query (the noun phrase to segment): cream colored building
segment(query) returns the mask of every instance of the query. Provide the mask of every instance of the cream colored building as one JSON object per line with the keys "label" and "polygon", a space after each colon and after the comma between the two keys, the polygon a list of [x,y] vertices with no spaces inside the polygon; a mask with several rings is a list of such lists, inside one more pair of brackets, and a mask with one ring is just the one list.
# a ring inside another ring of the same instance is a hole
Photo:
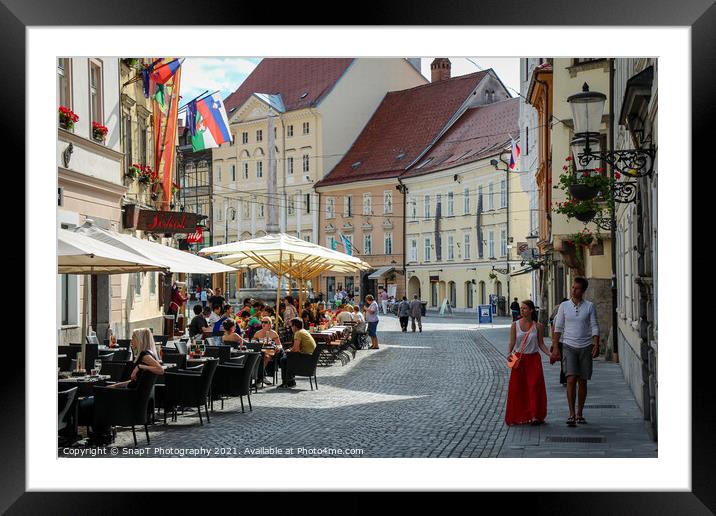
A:
{"label": "cream colored building", "polygon": [[[437,189],[441,190],[445,203],[453,202],[456,214],[463,190],[440,179],[432,186],[433,177],[414,179],[427,171],[443,170],[442,164],[450,157],[456,161],[452,168],[466,162],[463,158],[485,148],[482,143],[478,144],[473,127],[462,123],[479,106],[499,104],[510,96],[493,70],[450,78],[450,60],[438,57],[431,64],[431,83],[387,94],[361,134],[343,159],[315,189],[321,194],[322,231],[325,235],[325,246],[337,242],[339,250],[346,250],[341,241],[341,235],[352,241],[355,252],[374,267],[374,271],[352,276],[322,275],[320,288],[329,300],[340,287],[352,287],[362,300],[366,294],[378,295],[380,287],[387,288],[389,296],[394,289],[396,298],[416,292],[417,275],[409,284],[411,243],[406,238],[406,233],[415,234],[420,243],[420,257],[424,240],[420,234],[434,232]],[[411,222],[410,203],[406,204],[405,186],[410,196],[416,196],[425,181],[426,192],[431,192],[424,223],[417,225]],[[449,226],[444,245],[452,239],[455,257],[462,242]],[[456,151],[451,136],[460,133],[459,138],[471,143],[468,148]],[[517,110],[516,103],[511,131],[518,139]],[[420,293],[425,300],[430,295],[427,276]],[[509,138],[507,130],[501,137],[500,145]],[[435,169],[438,159],[433,157],[436,152],[440,155],[440,166]],[[454,172],[444,172],[452,183]],[[453,156],[444,155],[448,147]],[[445,282],[445,290],[454,287]]]}
{"label": "cream colored building", "polygon": [[[584,275],[590,283],[585,297],[596,304],[602,343],[606,347],[611,334],[611,280],[612,276],[610,231],[599,229],[595,222],[583,223],[552,211],[551,215],[552,241],[555,253],[545,285],[549,294],[548,313],[565,297],[569,297],[571,283],[574,277]],[[581,91],[585,81],[591,90],[603,93],[607,96],[600,132],[602,136],[602,148],[612,145],[608,140],[610,78],[608,58],[578,59],[554,58],[553,63],[553,116],[563,122],[552,125],[552,168],[551,172],[552,186],[557,184],[567,157],[571,155],[570,143],[574,135],[571,108],[566,98]],[[600,243],[584,249],[583,271],[574,266],[574,258],[565,252],[563,242],[586,227],[593,233],[599,233]],[[552,189],[552,203],[565,202],[566,194],[560,189]],[[608,211],[604,211],[604,217],[608,217]]]}
{"label": "cream colored building", "polygon": [[[213,149],[213,232],[214,244],[263,236],[268,230],[269,210],[276,210],[278,230],[315,243],[319,242],[319,198],[313,187],[345,154],[387,91],[406,88],[425,83],[426,79],[404,58],[311,59],[278,59],[263,59],[235,93],[224,100],[234,141]],[[274,194],[267,193],[271,165],[276,167],[277,189]],[[229,281],[232,288],[239,282]]]}
{"label": "cream colored building", "polygon": [[[524,242],[529,230],[529,195],[523,189],[519,168],[506,173],[510,155],[510,135],[519,138],[519,99],[510,99],[467,110],[434,147],[410,170],[400,179],[407,187],[406,208],[407,212],[405,236],[406,248],[407,295],[409,299],[415,294],[427,302],[429,308],[440,308],[446,299],[455,312],[476,312],[479,305],[489,304],[491,294],[504,298],[506,312],[513,297],[522,300],[532,298],[530,268],[517,253],[517,242]],[[493,164],[496,159],[499,170]]]}
{"label": "cream colored building", "polygon": [[[233,144],[225,144],[213,151],[215,244],[224,242],[225,210],[230,215],[228,239],[249,238],[265,234],[268,210],[273,207],[278,210],[280,230],[314,242],[318,241],[318,199],[312,186],[341,159],[387,91],[409,87],[427,82],[405,59],[362,59],[265,59],[234,95],[239,99],[244,88],[249,96],[239,104],[233,105],[232,95],[225,102],[234,139]],[[275,142],[274,155],[277,171],[278,191],[275,197],[267,197],[267,181],[271,150],[268,146],[270,126],[273,126]],[[303,78],[291,78],[301,67]],[[317,61],[336,61],[325,66]],[[252,82],[255,73],[260,80]],[[316,75],[306,78],[306,72]]]}

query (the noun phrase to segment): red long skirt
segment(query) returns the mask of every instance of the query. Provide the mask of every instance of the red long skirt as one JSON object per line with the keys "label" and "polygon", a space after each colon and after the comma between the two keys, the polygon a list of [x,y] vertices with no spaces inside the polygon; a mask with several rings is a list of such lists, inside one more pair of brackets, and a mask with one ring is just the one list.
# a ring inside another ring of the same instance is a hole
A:
{"label": "red long skirt", "polygon": [[539,353],[523,354],[518,367],[511,369],[508,391],[505,420],[507,425],[525,424],[532,420],[544,421],[547,413],[547,397],[542,365]]}

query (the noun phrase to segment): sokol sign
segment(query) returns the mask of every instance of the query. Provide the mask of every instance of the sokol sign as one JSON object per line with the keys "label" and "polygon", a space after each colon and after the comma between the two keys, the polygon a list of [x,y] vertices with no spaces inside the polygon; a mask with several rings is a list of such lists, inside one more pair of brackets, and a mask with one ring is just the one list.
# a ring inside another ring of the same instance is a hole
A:
{"label": "sokol sign", "polygon": [[163,211],[139,210],[139,214],[136,223],[136,229],[146,231],[160,233],[195,233],[198,219],[195,213]]}

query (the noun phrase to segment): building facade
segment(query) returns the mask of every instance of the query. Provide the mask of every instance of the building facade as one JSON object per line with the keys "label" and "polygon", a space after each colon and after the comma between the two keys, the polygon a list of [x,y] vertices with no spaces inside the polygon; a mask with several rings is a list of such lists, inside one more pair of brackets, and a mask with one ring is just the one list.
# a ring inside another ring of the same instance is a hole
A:
{"label": "building facade", "polygon": [[[415,195],[412,189],[422,187],[407,185],[412,170],[433,170],[426,165],[437,162],[428,154],[468,109],[510,98],[509,94],[492,70],[450,78],[450,60],[439,58],[432,63],[432,83],[418,87],[388,93],[346,155],[315,188],[321,195],[321,214],[326,213],[326,220],[321,225],[327,246],[337,245],[339,250],[345,251],[344,241],[348,240],[356,254],[373,266],[374,270],[358,275],[339,277],[324,275],[321,279],[321,289],[330,300],[335,288],[353,285],[353,293],[363,298],[368,293],[377,294],[379,286],[398,298],[412,292],[405,269],[418,243],[406,239],[407,234],[416,233],[411,226],[411,210],[418,208],[406,196]],[[453,187],[439,178],[436,185],[429,186],[424,179],[409,180],[430,190],[443,188],[446,202]],[[426,225],[435,224],[436,195],[428,203],[429,211],[422,214]],[[425,300],[428,294],[427,279],[424,287],[415,286],[417,274],[412,286]],[[453,190],[452,200],[456,205],[458,196]],[[449,286],[445,282],[445,299]],[[517,123],[513,132],[517,138]],[[457,297],[456,286],[452,296]],[[432,227],[423,231],[435,231]],[[457,241],[453,250],[459,248]]]}
{"label": "building facade", "polygon": [[508,169],[512,138],[519,138],[519,99],[508,99],[467,109],[413,169],[409,169],[400,179],[407,188],[406,248],[407,294],[409,298],[416,294],[432,308],[440,308],[447,300],[455,312],[477,312],[478,306],[490,303],[491,296],[497,297],[501,313],[505,314],[512,298],[531,299],[530,276],[522,273],[526,266],[517,254],[517,243],[526,237],[529,226],[528,197],[522,188],[521,171]]}
{"label": "building facade", "polygon": [[[657,204],[658,162],[656,158],[653,175],[631,180],[637,184],[635,203],[617,204],[616,219],[617,332],[619,359],[625,377],[642,409],[645,420],[649,422],[653,437],[657,438],[658,376],[658,248],[657,244],[658,230]],[[658,61],[650,58],[614,58],[614,111],[613,128],[616,150],[658,148]]]}
{"label": "building facade", "polygon": [[[214,244],[257,237],[267,234],[269,210],[277,210],[280,231],[314,243],[319,243],[319,198],[313,187],[344,155],[387,91],[406,88],[425,83],[425,79],[406,59],[264,59],[244,82],[225,102],[234,141],[212,151],[214,223]],[[276,192],[269,193],[267,183],[274,173],[276,178]]]}
{"label": "building facade", "polygon": [[[57,59],[57,75],[56,92],[59,106],[70,108],[79,118],[72,128],[59,127],[56,149],[58,188],[57,227],[71,228],[81,225],[89,218],[102,228],[117,230],[121,229],[121,201],[128,188],[123,184],[121,170],[123,158],[120,126],[119,83],[119,61],[115,58],[61,58]],[[58,334],[58,345],[81,341],[91,325],[101,338],[110,327],[123,320],[122,278],[118,276],[96,275],[62,275],[57,277]],[[93,121],[106,126],[108,131],[104,139],[94,138]]]}

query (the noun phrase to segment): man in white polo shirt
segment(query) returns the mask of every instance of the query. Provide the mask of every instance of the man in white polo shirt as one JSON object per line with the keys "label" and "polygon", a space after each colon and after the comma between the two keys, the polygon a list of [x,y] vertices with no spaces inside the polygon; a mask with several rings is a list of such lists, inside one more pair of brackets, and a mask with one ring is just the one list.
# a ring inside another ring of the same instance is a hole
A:
{"label": "man in white polo shirt", "polygon": [[[567,381],[567,398],[569,410],[568,426],[572,427],[587,423],[583,416],[583,409],[587,394],[587,380],[591,379],[592,371],[592,359],[599,355],[599,330],[595,305],[583,297],[588,287],[588,281],[584,278],[577,277],[573,282],[571,289],[571,298],[561,303],[554,321],[554,330],[552,334],[552,356],[554,360],[560,360],[559,343],[563,342],[563,351],[562,362]],[[575,399],[578,395],[577,411],[575,415]]]}

